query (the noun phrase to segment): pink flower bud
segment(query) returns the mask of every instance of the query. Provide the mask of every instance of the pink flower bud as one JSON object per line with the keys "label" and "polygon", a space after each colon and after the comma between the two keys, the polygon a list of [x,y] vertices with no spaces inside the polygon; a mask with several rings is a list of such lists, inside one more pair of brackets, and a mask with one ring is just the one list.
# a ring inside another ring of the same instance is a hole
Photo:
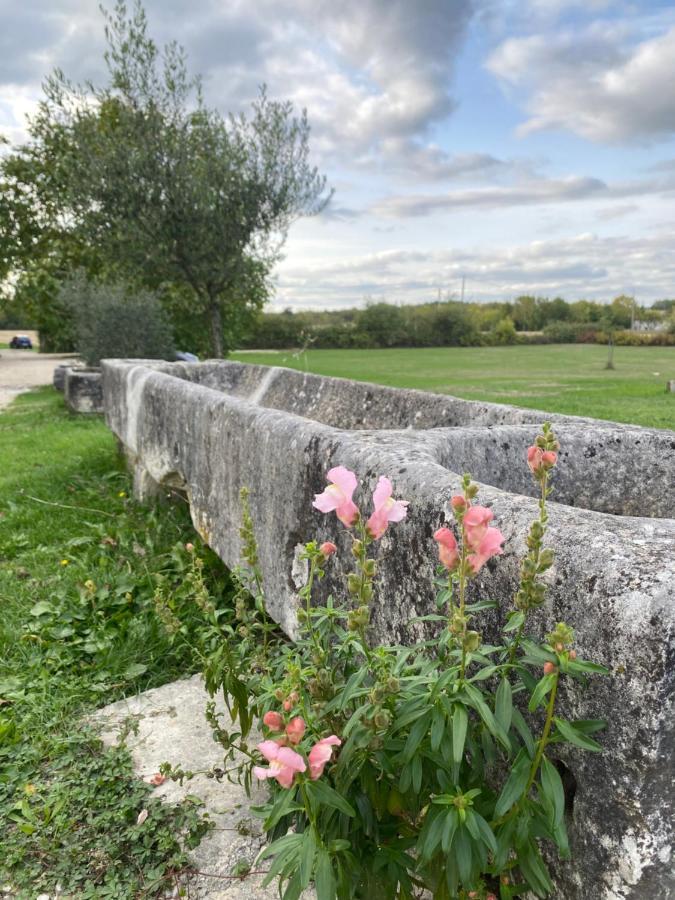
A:
{"label": "pink flower bud", "polygon": [[329,541],[325,541],[319,548],[321,553],[326,559],[336,552],[337,546],[333,542]]}
{"label": "pink flower bud", "polygon": [[281,731],[284,726],[283,718],[278,712],[272,711],[268,711],[263,718],[263,723],[269,728],[274,731]]}
{"label": "pink flower bud", "polygon": [[465,509],[466,505],[466,499],[461,495],[456,495],[451,498],[450,504],[453,510],[461,510]]}
{"label": "pink flower bud", "polygon": [[303,738],[306,727],[305,721],[302,717],[296,716],[289,723],[286,727],[286,733],[291,744],[297,745]]}
{"label": "pink flower bud", "polygon": [[283,701],[283,708],[287,713],[291,710],[293,706],[292,702],[288,699],[287,699]]}
{"label": "pink flower bud", "polygon": [[191,542],[189,542],[185,544],[185,548],[188,552],[192,552],[194,549],[194,544]]}
{"label": "pink flower bud", "polygon": [[543,464],[545,468],[551,468],[556,465],[557,459],[557,454],[552,451],[545,451],[542,455],[541,459]]}
{"label": "pink flower bud", "polygon": [[528,448],[527,453],[527,463],[533,474],[537,474],[540,470],[542,465],[543,452],[541,448],[534,445]]}
{"label": "pink flower bud", "polygon": [[438,544],[439,558],[442,565],[446,567],[449,571],[453,571],[457,566],[459,562],[460,556],[457,542],[452,532],[448,528],[444,527],[437,530],[434,534],[434,539]]}
{"label": "pink flower bud", "polygon": [[160,773],[155,773],[148,779],[148,783],[154,786],[158,786],[162,784],[166,781],[166,777]]}
{"label": "pink flower bud", "polygon": [[547,675],[551,674],[557,671],[557,668],[555,664],[547,661],[543,667],[544,674]]}

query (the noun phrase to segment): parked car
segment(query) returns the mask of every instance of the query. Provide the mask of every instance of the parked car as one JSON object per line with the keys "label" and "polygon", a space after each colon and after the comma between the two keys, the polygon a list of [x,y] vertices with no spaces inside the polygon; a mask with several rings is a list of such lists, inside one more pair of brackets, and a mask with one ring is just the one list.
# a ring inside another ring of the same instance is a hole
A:
{"label": "parked car", "polygon": [[26,335],[15,335],[11,340],[9,345],[11,349],[33,349],[33,345],[32,341],[30,337]]}

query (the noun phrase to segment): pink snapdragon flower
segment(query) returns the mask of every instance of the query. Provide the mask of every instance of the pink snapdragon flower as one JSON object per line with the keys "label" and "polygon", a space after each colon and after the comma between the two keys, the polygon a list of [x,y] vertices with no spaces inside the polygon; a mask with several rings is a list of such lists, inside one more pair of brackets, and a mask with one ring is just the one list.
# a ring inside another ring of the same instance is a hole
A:
{"label": "pink snapdragon flower", "polygon": [[288,747],[280,746],[274,741],[266,740],[257,745],[257,749],[271,763],[268,768],[253,766],[253,773],[258,779],[263,780],[270,778],[275,778],[282,787],[287,788],[292,786],[296,773],[306,771],[306,763],[300,755]]}
{"label": "pink snapdragon flower", "polygon": [[488,524],[494,517],[492,511],[488,508],[476,505],[471,507],[466,513],[463,520],[467,543],[472,550],[476,551],[488,530]]}
{"label": "pink snapdragon flower", "polygon": [[393,490],[390,480],[384,476],[381,476],[373,494],[373,501],[374,511],[366,523],[367,530],[374,539],[379,539],[385,532],[390,522],[400,522],[407,516],[408,501],[394,500],[391,495]]}
{"label": "pink snapdragon flower", "polygon": [[284,723],[283,717],[278,712],[272,711],[268,711],[263,717],[263,723],[273,731],[283,731]]}
{"label": "pink snapdragon flower", "polygon": [[299,744],[303,737],[306,728],[306,724],[303,718],[299,716],[295,716],[286,727],[286,734],[290,743],[295,745]]}
{"label": "pink snapdragon flower", "polygon": [[337,551],[337,547],[332,541],[326,541],[321,544],[319,549],[322,555],[327,559]]}
{"label": "pink snapdragon flower", "polygon": [[360,512],[351,499],[358,482],[354,473],[342,466],[330,469],[327,476],[330,483],[322,493],[314,496],[313,507],[324,513],[335,511],[339,520],[348,527],[354,525]]}
{"label": "pink snapdragon flower", "polygon": [[312,748],[309,753],[309,767],[311,780],[316,780],[322,776],[325,765],[331,760],[333,746],[340,746],[342,742],[337,736],[332,735],[318,741]]}
{"label": "pink snapdragon flower", "polygon": [[503,550],[502,545],[505,539],[501,532],[496,528],[486,528],[485,532],[480,541],[471,545],[473,552],[466,558],[475,575],[492,556],[503,554]]}
{"label": "pink snapdragon flower", "polygon": [[433,536],[437,542],[440,562],[444,566],[450,571],[454,570],[459,562],[460,556],[457,542],[453,533],[446,527],[442,527],[435,532]]}

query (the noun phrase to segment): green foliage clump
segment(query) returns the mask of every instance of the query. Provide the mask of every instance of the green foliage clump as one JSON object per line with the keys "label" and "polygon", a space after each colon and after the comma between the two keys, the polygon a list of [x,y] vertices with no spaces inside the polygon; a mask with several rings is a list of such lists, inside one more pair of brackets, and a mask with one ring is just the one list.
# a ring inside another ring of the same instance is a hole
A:
{"label": "green foliage clump", "polygon": [[[480,616],[498,604],[469,593],[469,584],[490,557],[501,554],[502,534],[490,525],[492,511],[477,504],[478,486],[465,474],[461,493],[452,498],[452,528],[440,528],[434,536],[441,548],[435,612],[412,621],[428,629],[425,639],[409,647],[374,644],[368,635],[374,584],[385,558],[375,559],[369,551],[387,527],[377,510],[399,522],[403,504],[390,498],[375,500],[376,513],[365,523],[355,508],[341,511],[352,541],[344,602],[330,595],[323,605],[313,605],[314,588],[324,576],[338,547],[331,542],[308,542],[298,560],[307,564],[307,579],[300,593],[299,639],[291,645],[271,629],[265,611],[252,524],[245,497],[242,534],[247,579],[254,601],[238,598],[235,617],[227,616],[227,641],[215,639],[221,618],[214,606],[209,632],[215,649],[207,658],[208,685],[213,693],[223,690],[236,725],[221,728],[211,708],[208,719],[231,764],[225,774],[249,787],[252,775],[270,779],[272,798],[257,809],[271,842],[259,858],[270,860],[265,883],[278,882],[282,900],[297,900],[312,881],[319,900],[409,900],[427,894],[439,900],[511,900],[529,893],[544,899],[554,891],[543,852],[546,843],[555,846],[561,859],[569,858],[565,788],[556,764],[558,746],[565,743],[596,753],[602,749],[592,735],[604,728],[603,720],[567,720],[557,713],[556,702],[566,683],[587,684],[588,677],[608,673],[604,667],[580,658],[574,648],[574,631],[562,622],[542,639],[527,637],[527,626],[545,601],[545,576],[555,558],[546,541],[551,476],[561,448],[547,423],[526,456],[539,492],[539,514],[530,527],[519,589],[496,644],[487,643],[479,629]],[[253,722],[262,717],[266,738],[253,753],[246,740]],[[178,780],[191,775],[166,765],[164,771]],[[339,489],[353,477],[343,470]]]}
{"label": "green foliage clump", "polygon": [[88,282],[83,274],[79,273],[64,283],[59,294],[59,303],[72,317],[76,338],[76,349],[89,365],[97,366],[103,358],[127,358],[172,359],[174,347],[171,328],[168,318],[155,294],[143,290],[131,292],[124,284],[97,284]]}
{"label": "green foliage clump", "polygon": [[[213,596],[230,596],[229,582],[220,562],[201,546],[190,554],[182,542],[192,531],[186,508],[181,503],[158,511],[141,509],[128,498],[129,477],[119,466],[112,437],[101,421],[71,419],[52,388],[23,396],[1,417],[0,452],[4,462],[0,475],[0,594],[4,600],[0,629],[0,815],[3,853],[0,859],[0,885],[12,884],[13,896],[27,900],[45,892],[53,896],[59,883],[65,896],[127,898],[164,896],[189,869],[186,851],[197,843],[209,825],[193,800],[174,807],[152,798],[150,788],[134,775],[124,733],[117,746],[106,750],[85,719],[93,708],[195,671],[195,635],[201,621],[190,578],[196,554],[202,561],[202,579]],[[158,583],[171,588],[173,609],[181,615],[181,628],[170,637],[155,614]],[[148,819],[138,825],[138,815],[146,808]]]}

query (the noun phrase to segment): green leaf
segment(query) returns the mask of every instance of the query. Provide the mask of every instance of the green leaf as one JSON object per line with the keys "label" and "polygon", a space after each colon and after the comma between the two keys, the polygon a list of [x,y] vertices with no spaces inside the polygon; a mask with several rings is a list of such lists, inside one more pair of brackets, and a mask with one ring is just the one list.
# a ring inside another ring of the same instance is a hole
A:
{"label": "green leaf", "polygon": [[594,740],[575,728],[573,724],[554,716],[553,720],[560,735],[567,741],[584,749],[595,752],[601,752],[603,748]]}
{"label": "green leaf", "polygon": [[541,664],[548,662],[552,662],[558,665],[558,658],[554,653],[539,645],[527,639],[521,640],[521,647],[529,658],[536,663]]}
{"label": "green leaf", "polygon": [[494,600],[486,600],[484,601],[479,601],[475,603],[465,605],[465,612],[471,614],[488,609],[494,609],[498,608],[498,601]]}
{"label": "green leaf", "polygon": [[316,836],[312,825],[303,832],[303,840],[300,853],[300,866],[299,870],[300,882],[302,889],[308,887],[314,868],[314,860],[317,847]]}
{"label": "green leaf", "polygon": [[428,816],[430,823],[428,828],[423,828],[423,833],[420,834],[420,839],[418,847],[422,860],[430,860],[436,848],[441,841],[445,822],[445,817],[442,810],[437,807],[432,806],[429,811]]}
{"label": "green leaf", "polygon": [[510,615],[507,623],[502,630],[505,632],[515,631],[523,625],[525,621],[525,613],[521,610]]}
{"label": "green leaf", "polygon": [[610,673],[610,670],[605,666],[580,659],[574,660],[567,660],[564,665],[565,670],[571,674],[592,673],[606,675]]}
{"label": "green leaf", "polygon": [[557,671],[543,676],[536,685],[528,704],[528,708],[530,712],[534,712],[550,692],[556,683],[558,676]]}
{"label": "green leaf", "polygon": [[470,680],[470,682],[474,682],[479,681],[486,680],[492,676],[497,670],[497,666],[493,665],[488,665],[483,668],[476,673]]}
{"label": "green leaf", "polygon": [[466,683],[465,690],[469,697],[471,702],[490,732],[507,750],[511,751],[511,744],[508,735],[498,722],[490,709],[485,702],[480,691],[472,685]]}
{"label": "green leaf", "polygon": [[136,663],[131,665],[125,670],[124,675],[125,678],[131,680],[136,678],[144,674],[148,669],[147,665]]}
{"label": "green leaf", "polygon": [[299,810],[303,808],[294,802],[295,790],[287,790],[282,793],[275,803],[269,815],[264,824],[265,830],[269,831],[275,827],[282,818],[291,812]]}
{"label": "green leaf", "polygon": [[495,808],[495,817],[498,818],[505,814],[522,795],[527,784],[529,776],[531,763],[529,757],[525,751],[521,750],[517,757],[512,770],[501,792]]}
{"label": "green leaf", "polygon": [[537,848],[529,841],[525,847],[519,848],[518,857],[518,864],[521,871],[532,890],[540,897],[545,898],[552,892],[553,887],[545,865]]}
{"label": "green leaf", "polygon": [[460,704],[455,704],[453,712],[452,737],[453,745],[453,759],[456,764],[460,764],[463,758],[464,748],[468,724],[468,715],[465,707]]}
{"label": "green leaf", "polygon": [[459,824],[459,817],[456,809],[452,809],[447,812],[445,819],[442,837],[442,849],[445,854],[449,853],[455,834]]}
{"label": "green leaf", "polygon": [[457,831],[454,842],[454,852],[457,862],[460,879],[465,886],[470,886],[472,873],[472,850],[471,841],[469,835],[464,827],[460,826]]}
{"label": "green leaf", "polygon": [[480,833],[480,837],[483,842],[494,855],[496,855],[498,851],[497,842],[494,834],[487,821],[479,814],[474,811],[474,819]]}
{"label": "green leaf", "polygon": [[434,707],[430,737],[430,742],[431,748],[434,752],[438,750],[444,735],[446,726],[446,721],[444,713],[439,707]]}
{"label": "green leaf", "polygon": [[506,677],[501,680],[497,690],[495,700],[495,716],[504,731],[508,733],[511,725],[513,708],[512,703],[512,689],[510,683]]}
{"label": "green leaf", "polygon": [[317,900],[335,900],[336,892],[336,884],[330,855],[324,848],[319,848],[317,855],[317,863],[315,875],[315,887],[317,896]]}
{"label": "green leaf", "polygon": [[565,798],[563,784],[557,769],[553,763],[544,755],[541,761],[541,770],[540,775],[542,791],[551,808],[552,814],[551,826],[553,830],[558,827],[563,820],[565,808]]}
{"label": "green leaf", "polygon": [[355,811],[351,805],[336,791],[324,781],[318,780],[307,784],[306,790],[314,794],[317,800],[323,805],[333,808],[350,817],[355,817]]}
{"label": "green leaf", "polygon": [[30,616],[38,617],[45,614],[54,613],[55,611],[53,606],[50,602],[42,600],[33,605],[33,606],[30,610]]}
{"label": "green leaf", "polygon": [[403,761],[410,762],[413,758],[421,742],[428,730],[432,713],[428,712],[418,719],[410,730],[402,756]]}
{"label": "green leaf", "polygon": [[526,722],[520,711],[517,707],[512,707],[512,723],[526,747],[530,757],[534,757],[535,751],[535,743],[529,727]]}

